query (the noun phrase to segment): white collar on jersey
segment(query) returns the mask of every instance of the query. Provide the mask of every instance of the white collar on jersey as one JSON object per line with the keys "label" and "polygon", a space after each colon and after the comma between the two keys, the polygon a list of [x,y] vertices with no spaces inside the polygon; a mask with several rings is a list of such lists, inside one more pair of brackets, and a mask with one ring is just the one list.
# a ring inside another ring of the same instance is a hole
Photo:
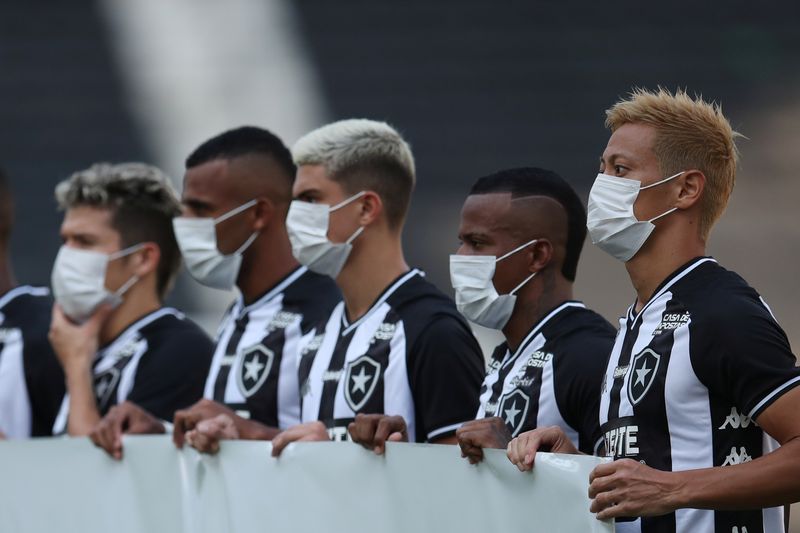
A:
{"label": "white collar on jersey", "polygon": [[237,295],[235,305],[233,310],[235,315],[240,317],[244,314],[248,313],[254,309],[262,306],[280,294],[299,278],[309,270],[304,266],[299,266],[292,272],[265,294],[249,305],[244,305],[244,301],[243,296],[237,287]]}
{"label": "white collar on jersey", "polygon": [[677,282],[703,263],[710,262],[717,263],[716,260],[710,257],[702,257],[691,263],[681,270],[672,274],[672,278],[657,291],[648,301],[638,314],[634,314],[636,300],[628,309],[627,316],[629,320],[632,320],[631,326],[633,326],[643,315],[653,302],[659,298],[673,286]]}
{"label": "white collar on jersey", "polygon": [[0,297],[0,309],[19,296],[26,294],[36,296],[48,296],[50,293],[49,289],[45,287],[35,287],[27,285],[22,285],[12,289]]}
{"label": "white collar on jersey", "polygon": [[174,308],[165,307],[157,310],[141,318],[129,326],[107,345],[98,350],[95,359],[99,359],[109,352],[113,352],[116,347],[123,343],[128,341],[130,336],[137,333],[141,329],[161,318],[168,315],[172,315],[177,317],[182,320],[185,315]]}
{"label": "white collar on jersey", "polygon": [[[345,335],[360,325],[364,321],[392,295],[398,289],[409,280],[417,275],[423,277],[426,275],[419,269],[414,268],[402,276],[386,289],[366,313],[353,323],[349,325],[346,315],[346,309],[343,308],[341,316],[342,325],[343,329],[340,334]],[[345,306],[344,300],[339,305]]]}
{"label": "white collar on jersey", "polygon": [[[571,307],[586,308],[585,304],[583,302],[575,301],[567,301],[557,307],[538,322],[525,337],[512,355],[506,359],[502,366],[505,366],[515,360],[534,339],[548,321],[564,310]],[[507,349],[507,356],[509,352]]]}

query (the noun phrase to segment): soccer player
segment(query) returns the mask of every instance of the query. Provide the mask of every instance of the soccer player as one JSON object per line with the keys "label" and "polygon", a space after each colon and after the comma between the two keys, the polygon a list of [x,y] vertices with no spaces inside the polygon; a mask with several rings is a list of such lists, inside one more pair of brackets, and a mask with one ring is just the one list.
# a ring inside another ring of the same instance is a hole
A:
{"label": "soccer player", "polygon": [[415,179],[413,158],[407,143],[387,124],[366,120],[345,120],[319,128],[300,139],[292,150],[298,170],[293,189],[295,199],[288,212],[287,227],[295,257],[311,270],[335,278],[344,298],[305,346],[300,362],[301,404],[301,424],[290,428],[273,439],[273,455],[278,455],[289,442],[346,438],[347,427],[357,413],[402,415],[408,423],[408,440],[422,442],[455,442],[455,429],[474,416],[483,368],[479,346],[451,300],[425,280],[423,273],[406,265],[400,239]]}
{"label": "soccer player", "polygon": [[[600,172],[590,193],[587,228],[594,243],[624,263],[638,297],[620,321],[620,329],[605,373],[599,416],[608,455],[619,460],[596,467],[590,478],[591,509],[600,518],[618,518],[618,531],[784,532],[783,505],[800,499],[800,375],[786,336],[762,298],[740,277],[705,255],[709,232],[725,208],[733,188],[737,156],[734,133],[719,107],[682,92],[637,90],[608,110],[606,122],[612,133],[600,162]],[[523,434],[508,445],[508,456],[523,471],[531,468],[537,448],[573,454],[576,450],[560,430],[552,428]]]}
{"label": "soccer player", "polygon": [[[295,168],[291,155],[280,139],[268,131],[254,127],[241,127],[220,134],[203,143],[187,157],[182,199],[184,216],[174,219],[176,236],[189,272],[202,284],[219,289],[238,288],[238,295],[221,322],[211,369],[206,380],[204,399],[188,409],[179,411],[175,417],[176,444],[183,445],[184,435],[188,432],[190,443],[202,451],[216,451],[219,439],[211,433],[193,431],[198,424],[207,425],[204,421],[224,413],[237,425],[239,434],[266,440],[279,431],[300,422],[300,405],[297,369],[300,340],[318,322],[326,318],[342,296],[331,278],[310,271],[294,260],[284,221],[290,204]],[[92,439],[116,457],[121,457],[121,433],[159,433],[165,430],[162,423],[130,402],[114,409],[92,433]]]}
{"label": "soccer player", "polygon": [[161,306],[180,265],[180,255],[172,229],[172,219],[180,210],[180,204],[167,178],[156,168],[138,163],[98,164],[74,174],[56,187],[56,198],[61,209],[66,210],[60,232],[64,243],[53,266],[52,280],[55,300],[49,337],[66,375],[67,394],[54,424],[54,434],[87,435],[105,413],[113,406],[127,400],[135,402],[160,419],[170,420],[175,410],[192,404],[201,397],[213,349],[213,343],[200,328],[174,309]]}
{"label": "soccer player", "polygon": [[52,426],[64,393],[64,378],[63,373],[47,338],[52,308],[52,301],[48,288],[16,285],[12,271],[8,250],[13,221],[13,197],[5,174],[0,169],[0,434],[8,438],[24,438],[32,436],[47,436],[52,434]]}
{"label": "soccer player", "polygon": [[[585,209],[573,189],[554,172],[536,168],[519,168],[501,171],[477,180],[463,206],[459,234],[461,245],[457,255],[451,256],[451,276],[458,308],[469,319],[483,326],[502,330],[506,341],[498,346],[490,358],[480,396],[476,420],[465,423],[456,433],[462,453],[472,463],[482,461],[484,448],[505,448],[512,437],[536,427],[556,425],[564,429],[574,446],[587,453],[594,453],[601,442],[598,415],[601,378],[613,343],[615,330],[605,319],[573,299],[573,284],[586,231]],[[350,428],[354,440],[381,454],[388,435],[404,432],[403,421],[397,418],[377,422],[361,416]]]}

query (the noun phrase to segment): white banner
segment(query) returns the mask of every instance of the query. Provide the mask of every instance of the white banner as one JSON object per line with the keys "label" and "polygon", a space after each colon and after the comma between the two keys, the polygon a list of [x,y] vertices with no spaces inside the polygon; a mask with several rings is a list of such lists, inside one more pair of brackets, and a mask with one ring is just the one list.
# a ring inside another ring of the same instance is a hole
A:
{"label": "white banner", "polygon": [[384,458],[349,443],[313,443],[290,445],[279,459],[271,459],[269,442],[225,442],[218,456],[201,455],[190,449],[176,451],[168,437],[126,437],[123,461],[113,461],[86,439],[48,439],[0,442],[0,532],[150,533],[349,532],[513,533],[518,532],[613,532],[613,523],[599,521],[589,512],[588,475],[601,458],[538,453],[533,473],[521,473],[506,459],[504,451],[489,450],[483,463],[474,467],[461,457],[457,447],[442,445],[389,444]]}

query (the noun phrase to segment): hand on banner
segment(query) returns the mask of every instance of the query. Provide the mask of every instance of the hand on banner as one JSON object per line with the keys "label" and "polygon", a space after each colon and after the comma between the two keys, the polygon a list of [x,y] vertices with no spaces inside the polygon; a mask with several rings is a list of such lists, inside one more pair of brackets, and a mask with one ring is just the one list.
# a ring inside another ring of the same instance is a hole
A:
{"label": "hand on banner", "polygon": [[176,411],[174,416],[173,441],[177,448],[182,448],[186,439],[187,432],[194,430],[200,422],[214,418],[220,415],[226,415],[232,420],[236,417],[235,413],[227,407],[219,403],[206,399],[202,399],[187,409]]}
{"label": "hand on banner", "polygon": [[203,453],[216,454],[220,448],[220,441],[223,440],[239,439],[239,433],[232,417],[226,414],[221,414],[209,419],[203,420],[196,424],[195,428],[186,432],[185,437],[186,443]]}
{"label": "hand on banner", "polygon": [[100,422],[91,430],[89,437],[95,445],[105,450],[113,459],[121,460],[123,455],[122,434],[161,434],[165,432],[165,427],[158,419],[134,403],[127,401],[119,405],[114,406]]}
{"label": "hand on banner", "polygon": [[54,304],[48,338],[68,378],[74,373],[79,373],[90,370],[98,349],[100,330],[113,309],[108,305],[102,305],[84,324],[76,324],[69,319],[58,304]]}
{"label": "hand on banner", "polygon": [[300,424],[293,426],[282,432],[272,439],[272,457],[278,457],[286,446],[293,442],[302,442],[325,441],[330,440],[327,430],[324,424],[318,421]]}
{"label": "hand on banner", "polygon": [[385,451],[385,445],[386,441],[397,442],[408,442],[408,436],[406,423],[402,416],[392,416],[377,414],[357,414],[354,421],[349,424],[348,431],[353,442],[360,444],[378,455],[382,455]]}
{"label": "hand on banner", "polygon": [[674,486],[672,473],[657,470],[631,459],[622,459],[613,462],[597,465],[590,475],[589,497],[593,500],[590,509],[600,520],[629,516],[655,516],[672,512],[679,507],[675,499],[678,487]]}
{"label": "hand on banner", "polygon": [[507,445],[507,455],[510,461],[522,472],[532,470],[537,450],[555,453],[574,454],[580,453],[559,426],[540,428],[520,434]]}
{"label": "hand on banner", "polygon": [[455,432],[456,433],[462,456],[468,459],[471,464],[476,464],[484,460],[483,448],[505,449],[512,438],[511,434],[502,418],[496,417],[490,417],[467,422]]}

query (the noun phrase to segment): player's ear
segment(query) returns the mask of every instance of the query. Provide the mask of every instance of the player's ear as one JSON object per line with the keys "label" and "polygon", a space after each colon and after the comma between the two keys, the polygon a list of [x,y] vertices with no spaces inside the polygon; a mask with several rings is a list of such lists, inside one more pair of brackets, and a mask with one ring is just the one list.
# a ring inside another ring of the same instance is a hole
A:
{"label": "player's ear", "polygon": [[527,250],[525,252],[528,258],[529,267],[529,272],[539,272],[545,269],[553,259],[554,248],[552,243],[546,238],[540,238]]}
{"label": "player's ear", "polygon": [[253,231],[260,231],[269,225],[276,211],[274,203],[270,199],[265,196],[263,196],[256,199],[256,203],[253,207],[252,211],[253,221]]}
{"label": "player's ear", "polygon": [[379,218],[382,213],[384,208],[382,199],[378,194],[372,191],[365,191],[364,195],[359,200],[361,207],[360,209],[359,224],[363,226],[369,225]]}
{"label": "player's ear", "polygon": [[155,242],[146,242],[142,244],[141,249],[137,251],[131,259],[134,264],[134,273],[141,278],[157,270],[161,256],[160,247]]}
{"label": "player's ear", "polygon": [[700,201],[704,190],[706,179],[705,175],[700,170],[691,170],[687,172],[677,180],[680,185],[675,206],[680,209],[688,209],[696,204]]}

